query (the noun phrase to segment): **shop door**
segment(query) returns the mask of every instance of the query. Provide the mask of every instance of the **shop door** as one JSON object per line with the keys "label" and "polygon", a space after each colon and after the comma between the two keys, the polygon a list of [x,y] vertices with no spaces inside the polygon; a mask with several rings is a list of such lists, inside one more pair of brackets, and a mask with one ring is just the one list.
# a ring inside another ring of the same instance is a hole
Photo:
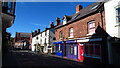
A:
{"label": "shop door", "polygon": [[83,61],[84,59],[84,55],[83,57],[84,51],[83,45],[79,43],[78,46],[78,61]]}

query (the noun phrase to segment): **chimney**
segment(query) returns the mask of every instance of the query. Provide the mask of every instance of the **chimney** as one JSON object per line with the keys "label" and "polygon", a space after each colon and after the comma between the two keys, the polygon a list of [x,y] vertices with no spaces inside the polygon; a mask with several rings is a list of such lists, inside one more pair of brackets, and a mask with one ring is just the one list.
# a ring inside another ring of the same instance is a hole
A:
{"label": "chimney", "polygon": [[76,6],[76,13],[80,11],[83,7],[79,4]]}
{"label": "chimney", "polygon": [[40,29],[38,29],[38,33],[40,33]]}
{"label": "chimney", "polygon": [[32,37],[34,33],[35,32],[32,32]]}
{"label": "chimney", "polygon": [[37,30],[35,30],[34,35],[38,34],[37,33]]}
{"label": "chimney", "polygon": [[60,23],[60,18],[57,17],[56,20],[56,25],[58,26]]}
{"label": "chimney", "polygon": [[50,28],[54,27],[54,23],[52,22],[51,21]]}

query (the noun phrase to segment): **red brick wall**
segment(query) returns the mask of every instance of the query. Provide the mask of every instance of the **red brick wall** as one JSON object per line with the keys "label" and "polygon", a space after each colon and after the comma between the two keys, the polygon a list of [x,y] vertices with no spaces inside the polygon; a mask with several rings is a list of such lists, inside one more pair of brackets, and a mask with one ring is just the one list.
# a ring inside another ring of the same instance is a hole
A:
{"label": "red brick wall", "polygon": [[[96,21],[95,22],[95,26],[97,26],[95,28],[99,27],[98,26],[98,22],[101,28],[102,26],[102,25],[101,21],[102,23],[101,18],[101,14],[100,13],[96,13],[96,14],[89,16],[80,20],[70,24],[63,27],[59,28],[55,31],[56,41],[60,41],[59,37],[59,33],[61,30],[65,41],[67,37],[68,39],[69,35],[69,28],[72,27],[73,27],[74,33],[74,38],[76,38],[85,37],[87,33],[87,22],[88,22],[92,20]],[[106,30],[105,24],[106,26],[104,19],[105,21],[104,14],[105,16],[104,12],[102,13],[103,19],[102,17],[104,24],[103,22],[104,27],[103,25],[104,30]]]}

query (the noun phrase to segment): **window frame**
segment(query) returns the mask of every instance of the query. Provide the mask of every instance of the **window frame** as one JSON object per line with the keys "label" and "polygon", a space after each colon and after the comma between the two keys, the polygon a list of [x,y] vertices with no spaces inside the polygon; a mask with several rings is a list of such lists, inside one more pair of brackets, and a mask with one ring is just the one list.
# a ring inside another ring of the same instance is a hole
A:
{"label": "window frame", "polygon": [[[101,44],[98,44],[98,43],[87,43],[84,45],[84,55],[86,57],[98,58],[99,59],[101,58]],[[95,49],[96,46],[100,46],[100,49],[99,49],[100,51],[99,52],[100,52],[100,55],[96,55],[96,51],[97,51],[97,49]],[[93,52],[94,54],[92,55],[92,54],[90,54],[90,46],[93,46]],[[88,47],[88,54],[86,54],[86,49],[85,48],[86,46]],[[88,44],[86,45],[86,44]]]}
{"label": "window frame", "polygon": [[[75,28],[71,27],[69,29],[69,37],[74,37],[74,29]],[[72,34],[72,35],[71,36],[71,34]]]}
{"label": "window frame", "polygon": [[60,40],[63,36],[62,35],[62,31],[60,31],[59,34],[59,38]]}
{"label": "window frame", "polygon": [[116,18],[116,23],[119,24],[120,24],[120,11],[118,13],[118,8],[120,10],[120,6],[119,4],[116,8],[115,6]]}
{"label": "window frame", "polygon": [[[94,20],[92,20],[88,22],[87,25],[87,32],[88,34],[92,34],[96,32],[95,31],[96,25]],[[94,32],[90,32],[90,30],[91,30],[94,29]],[[90,26],[91,23],[92,26]]]}

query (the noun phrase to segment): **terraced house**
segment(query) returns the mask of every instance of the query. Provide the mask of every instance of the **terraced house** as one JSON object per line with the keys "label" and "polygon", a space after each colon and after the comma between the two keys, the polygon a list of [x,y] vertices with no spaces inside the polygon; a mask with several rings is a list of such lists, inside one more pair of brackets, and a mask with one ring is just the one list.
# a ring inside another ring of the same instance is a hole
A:
{"label": "terraced house", "polygon": [[104,3],[100,2],[95,2],[97,3],[94,3],[85,8],[83,8],[80,4],[77,6],[76,7],[76,13],[72,14],[74,15],[68,16],[66,15],[62,17],[63,22],[57,21],[58,25],[55,28],[55,32],[56,42],[53,43],[56,45],[56,55],[61,56],[66,56],[66,57],[71,59],[85,62],[90,63],[107,63],[108,61],[108,55],[107,44],[106,40],[108,36],[108,34],[106,32],[105,14],[104,9]]}
{"label": "terraced house", "polygon": [[43,53],[49,53],[50,54],[54,52],[53,46],[54,36],[54,26],[55,28],[53,21],[50,25],[50,28],[46,28],[44,31],[40,32],[40,29],[39,29],[32,33],[32,51]]}

